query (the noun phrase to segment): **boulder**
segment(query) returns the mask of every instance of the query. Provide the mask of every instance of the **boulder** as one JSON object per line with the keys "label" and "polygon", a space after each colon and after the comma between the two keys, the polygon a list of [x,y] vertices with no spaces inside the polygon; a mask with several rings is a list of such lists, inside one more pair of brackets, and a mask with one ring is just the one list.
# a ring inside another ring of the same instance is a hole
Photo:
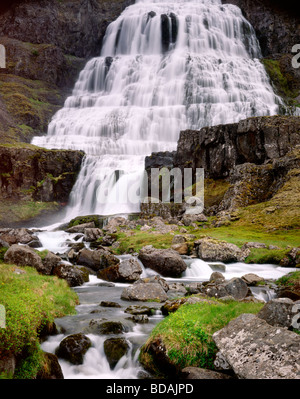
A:
{"label": "boulder", "polygon": [[176,298],[184,296],[188,294],[188,292],[184,284],[182,283],[170,283],[169,286],[167,293],[169,299]]}
{"label": "boulder", "polygon": [[243,314],[235,319],[230,321],[225,327],[213,334],[213,339],[219,349],[222,356],[232,369],[239,379],[299,379],[300,375],[300,368],[299,364],[300,358],[300,336],[293,332],[289,331],[285,328],[272,326],[265,321],[252,314]]}
{"label": "boulder", "polygon": [[253,273],[249,273],[245,275],[244,275],[241,277],[244,282],[249,286],[255,286],[259,283],[264,282],[264,278],[260,277],[257,275]]}
{"label": "boulder", "polygon": [[56,355],[60,358],[62,358],[72,363],[73,364],[78,365],[82,364],[84,360],[84,356],[88,350],[92,345],[91,341],[88,337],[81,333],[70,335],[61,341],[59,346],[56,351]]}
{"label": "boulder", "polygon": [[67,229],[66,232],[71,233],[85,233],[85,229],[91,229],[95,228],[95,223],[93,222],[87,222],[89,223],[85,223],[74,226]]}
{"label": "boulder", "polygon": [[92,319],[89,324],[88,329],[90,333],[103,335],[118,334],[124,333],[127,330],[121,322],[113,321],[106,321],[102,319],[96,320],[98,319]]}
{"label": "boulder", "polygon": [[45,365],[38,373],[36,377],[36,379],[48,380],[57,379],[64,379],[63,373],[57,357],[55,354],[44,352],[44,359]]}
{"label": "boulder", "polygon": [[184,379],[206,379],[204,380],[211,379],[232,379],[232,377],[231,376],[227,374],[214,371],[208,369],[204,369],[196,367],[185,367],[181,372],[181,378]]}
{"label": "boulder", "polygon": [[50,251],[49,251],[46,256],[42,261],[44,266],[45,271],[44,274],[51,275],[54,268],[62,262],[62,260],[61,258]]}
{"label": "boulder", "polygon": [[120,264],[120,260],[113,255],[109,252],[103,249],[100,249],[93,251],[85,248],[80,251],[77,259],[77,263],[88,267],[95,271],[96,271]]}
{"label": "boulder", "polygon": [[228,294],[229,295],[233,296],[236,300],[241,300],[245,298],[249,293],[249,290],[247,284],[240,278],[233,278],[224,284],[225,288]]}
{"label": "boulder", "polygon": [[142,273],[142,269],[140,265],[137,260],[133,259],[125,259],[125,260],[117,264],[107,268],[97,271],[97,277],[101,279],[106,280],[113,282],[124,282],[124,283],[137,281]]}
{"label": "boulder", "polygon": [[112,369],[113,369],[121,358],[127,353],[129,349],[129,345],[126,339],[122,338],[110,338],[104,341],[104,351],[109,364]]}
{"label": "boulder", "polygon": [[265,249],[267,248],[266,244],[258,242],[246,242],[242,247],[242,251],[243,249],[256,248],[261,248]]}
{"label": "boulder", "polygon": [[29,244],[34,238],[37,239],[37,237],[33,235],[33,232],[28,229],[24,228],[15,229],[5,228],[4,229],[0,229],[0,239],[4,240],[6,242],[10,245],[17,244],[17,243],[24,244]]}
{"label": "boulder", "polygon": [[236,300],[242,300],[249,295],[249,290],[247,284],[240,278],[232,278],[231,280],[227,281],[218,280],[210,282],[206,284],[202,287],[202,293],[210,297],[214,297],[219,298],[230,296]]}
{"label": "boulder", "polygon": [[213,272],[210,277],[210,282],[224,282],[225,280],[225,278],[222,273],[218,272]]}
{"label": "boulder", "polygon": [[85,228],[84,231],[84,241],[88,242],[92,242],[97,240],[104,235],[101,229],[93,227],[89,227],[91,228]]}
{"label": "boulder", "polygon": [[167,300],[161,308],[161,311],[163,315],[167,315],[170,313],[172,313],[178,310],[180,306],[187,302],[187,298],[178,298],[180,299]]}
{"label": "boulder", "polygon": [[127,307],[124,312],[133,315],[146,315],[150,316],[154,314],[157,309],[152,307],[135,305],[130,305],[132,306]]}
{"label": "boulder", "polygon": [[[277,326],[291,328],[295,314],[300,308],[300,301],[294,302],[288,298],[277,298],[267,302],[256,316],[264,320],[269,324],[273,326]],[[298,307],[293,306],[298,303]],[[294,311],[296,308],[296,312]]]}
{"label": "boulder", "polygon": [[180,277],[182,273],[186,270],[187,266],[183,260],[177,252],[171,249],[157,249],[150,246],[146,246],[141,249],[139,253],[139,258],[145,267],[150,268],[158,273],[163,276],[168,277]]}
{"label": "boulder", "polygon": [[242,261],[245,259],[245,254],[240,248],[233,244],[218,240],[210,238],[211,237],[206,237],[199,240],[195,241],[194,245],[195,245],[197,253],[199,258],[205,261],[218,261],[226,263]]}
{"label": "boulder", "polygon": [[83,274],[80,270],[73,266],[61,263],[59,264],[53,268],[52,274],[62,279],[66,280],[69,286],[72,287],[80,286],[80,285],[84,284],[85,280],[84,279]]}
{"label": "boulder", "polygon": [[48,272],[47,268],[43,264],[41,257],[31,248],[25,245],[14,244],[7,250],[4,256],[4,260],[6,263],[13,264],[20,266],[29,266],[34,267],[37,271],[41,273]]}
{"label": "boulder", "polygon": [[121,308],[121,305],[116,302],[108,301],[101,301],[100,306],[102,307],[117,308]]}
{"label": "boulder", "polygon": [[167,301],[168,297],[165,291],[160,284],[156,283],[147,283],[141,284],[143,283],[137,284],[136,283],[131,286],[124,288],[121,295],[121,299],[125,300],[142,301],[157,301],[162,302]]}

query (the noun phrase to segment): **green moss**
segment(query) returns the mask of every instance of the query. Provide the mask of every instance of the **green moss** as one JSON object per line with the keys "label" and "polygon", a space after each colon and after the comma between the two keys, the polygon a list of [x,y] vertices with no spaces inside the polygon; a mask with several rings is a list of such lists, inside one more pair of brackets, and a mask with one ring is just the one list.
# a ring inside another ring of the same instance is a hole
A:
{"label": "green moss", "polygon": [[281,59],[276,60],[272,59],[263,59],[262,62],[267,72],[279,95],[284,99],[288,106],[300,106],[300,104],[295,99],[299,94],[299,90],[295,89],[295,77],[294,77],[282,67],[281,60]]}
{"label": "green moss", "polygon": [[65,280],[61,280],[54,276],[47,276],[41,275],[33,268],[27,267],[21,268],[26,273],[18,274],[13,273],[16,266],[10,265],[0,264],[0,303],[5,307],[6,313],[6,328],[0,329],[0,352],[2,355],[9,354],[14,354],[18,360],[15,378],[34,378],[37,372],[42,365],[42,353],[39,344],[39,331],[44,325],[53,323],[54,318],[75,313],[75,304],[78,304],[78,298],[74,291],[71,290]]}
{"label": "green moss", "polygon": [[32,219],[46,212],[53,212],[59,210],[59,205],[54,202],[50,202],[26,201],[14,201],[0,200],[0,219],[2,223],[6,223],[10,224],[24,221]]}
{"label": "green moss", "polygon": [[289,273],[288,274],[283,276],[276,281],[276,284],[280,286],[286,286],[293,287],[296,285],[300,285],[300,271],[298,271]]}
{"label": "green moss", "polygon": [[213,363],[217,349],[212,339],[213,333],[221,329],[231,320],[243,313],[256,313],[262,308],[263,304],[237,302],[233,301],[226,303],[221,303],[215,300],[215,305],[203,302],[181,306],[176,312],[170,314],[154,328],[149,338],[141,350],[140,360],[145,367],[149,370],[158,372],[157,365],[149,351],[149,346],[153,340],[161,339],[166,348],[166,353],[169,358],[171,363],[178,369],[191,366],[205,368],[214,369]]}
{"label": "green moss", "polygon": [[247,263],[268,264],[280,264],[281,260],[285,258],[290,250],[272,250],[260,248],[252,248],[251,251],[250,255],[246,258],[245,262]]}
{"label": "green moss", "polygon": [[83,216],[77,217],[73,219],[69,222],[68,228],[69,228],[82,224],[94,222],[96,227],[101,228],[102,226],[98,216],[92,215],[88,216]]}

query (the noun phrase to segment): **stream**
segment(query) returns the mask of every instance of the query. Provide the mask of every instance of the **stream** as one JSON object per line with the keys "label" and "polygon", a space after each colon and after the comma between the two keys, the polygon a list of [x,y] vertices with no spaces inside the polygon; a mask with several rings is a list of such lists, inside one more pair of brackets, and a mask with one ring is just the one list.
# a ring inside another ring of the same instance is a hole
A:
{"label": "stream", "polygon": [[[55,321],[59,334],[47,338],[42,344],[42,349],[47,352],[54,353],[62,340],[68,335],[82,332],[90,338],[93,346],[86,352],[83,365],[74,365],[62,359],[58,359],[65,379],[130,379],[145,378],[147,374],[138,361],[139,349],[146,341],[153,328],[165,317],[160,312],[161,303],[153,302],[125,301],[121,299],[122,290],[130,284],[118,283],[110,283],[99,279],[94,275],[90,275],[89,282],[72,289],[78,294],[80,304],[76,308],[76,314],[56,319]],[[254,273],[268,280],[277,279],[295,269],[284,268],[269,264],[256,264],[234,263],[225,265],[219,262],[205,262],[197,258],[183,256],[188,268],[180,278],[164,278],[169,282],[201,282],[209,280],[211,273],[215,271],[221,271],[226,280],[236,277],[240,277],[248,273]],[[130,350],[119,361],[115,367],[111,368],[104,352],[104,343],[107,338],[115,337],[112,335],[97,335],[84,332],[92,319],[96,320],[103,319],[110,321],[119,321],[125,326],[126,332],[120,335],[128,341]],[[68,242],[73,241],[76,235],[60,231],[44,231],[37,234],[43,246],[38,250],[47,249],[62,255],[68,247]],[[154,309],[153,315],[148,317],[148,322],[143,324],[134,322],[131,314],[124,312],[131,305],[147,306]],[[251,291],[255,297],[266,302],[274,297],[275,293],[272,289],[264,287],[252,287]],[[102,301],[117,302],[121,308],[99,306]],[[141,278],[148,277],[157,273],[149,269],[144,268],[140,261],[143,271]],[[121,261],[133,255],[123,255],[118,257]]]}

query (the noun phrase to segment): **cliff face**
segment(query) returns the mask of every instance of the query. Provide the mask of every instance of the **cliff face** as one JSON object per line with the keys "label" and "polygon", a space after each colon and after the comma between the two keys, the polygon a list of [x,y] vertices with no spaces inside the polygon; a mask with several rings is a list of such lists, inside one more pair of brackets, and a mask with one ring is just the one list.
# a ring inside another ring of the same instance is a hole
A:
{"label": "cliff face", "polygon": [[264,65],[277,92],[285,101],[288,106],[300,106],[300,69],[296,69],[292,67],[292,48],[295,44],[300,43],[300,16],[293,1],[289,0],[284,1],[276,0],[221,0],[225,4],[233,4],[241,8],[243,14],[247,20],[251,23],[254,28],[261,47]]}
{"label": "cliff face", "polygon": [[30,141],[32,137],[46,132],[49,121],[53,115],[63,104],[66,97],[70,94],[81,69],[89,58],[100,54],[101,44],[108,24],[117,18],[124,8],[130,4],[132,0],[78,0],[56,1],[16,0],[8,7],[3,6],[0,12],[0,43],[5,46],[7,55],[7,69],[0,69],[0,142]]}
{"label": "cliff face", "polygon": [[227,4],[233,4],[240,7],[246,19],[251,23],[255,30],[258,39],[260,43],[263,55],[265,57],[280,53],[290,53],[292,48],[295,44],[300,43],[300,16],[291,0],[282,1],[278,0],[222,0],[222,3]]}
{"label": "cliff face", "polygon": [[262,207],[268,208],[269,200],[271,212],[280,211],[281,218],[286,217],[287,225],[300,217],[299,212],[300,134],[300,117],[292,117],[275,116],[271,117],[258,117],[245,119],[238,123],[204,128],[199,131],[181,131],[177,149],[174,153],[154,153],[145,159],[145,168],[148,172],[149,180],[148,186],[151,187],[150,168],[174,168],[204,168],[205,176],[205,192],[204,198],[206,214],[218,214],[225,211],[230,212],[251,205],[263,203]]}
{"label": "cliff face", "polygon": [[24,220],[31,219],[38,216],[46,211],[58,211],[60,207],[68,202],[69,194],[76,180],[77,174],[79,172],[84,153],[78,151],[56,150],[48,150],[32,146],[28,147],[20,147],[0,145],[0,221],[1,225],[13,225],[18,222],[24,222]]}

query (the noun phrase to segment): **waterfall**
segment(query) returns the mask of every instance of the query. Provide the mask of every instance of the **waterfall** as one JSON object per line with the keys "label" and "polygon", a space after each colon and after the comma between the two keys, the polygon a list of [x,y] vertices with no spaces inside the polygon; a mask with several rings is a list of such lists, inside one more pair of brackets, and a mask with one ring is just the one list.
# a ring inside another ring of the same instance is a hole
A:
{"label": "waterfall", "polygon": [[275,95],[263,66],[259,60],[261,53],[253,28],[243,16],[240,9],[233,5],[222,5],[220,0],[140,0],[128,8],[107,29],[100,56],[90,60],[81,72],[72,94],[66,101],[64,107],[56,113],[51,122],[46,136],[33,138],[32,144],[51,149],[72,149],[85,151],[86,155],[76,183],[71,194],[66,219],[83,214],[100,214],[104,215],[139,212],[140,202],[128,199],[128,190],[137,190],[144,168],[144,159],[154,151],[175,151],[180,131],[187,129],[198,129],[202,127],[237,122],[243,118],[276,114],[281,100]]}

